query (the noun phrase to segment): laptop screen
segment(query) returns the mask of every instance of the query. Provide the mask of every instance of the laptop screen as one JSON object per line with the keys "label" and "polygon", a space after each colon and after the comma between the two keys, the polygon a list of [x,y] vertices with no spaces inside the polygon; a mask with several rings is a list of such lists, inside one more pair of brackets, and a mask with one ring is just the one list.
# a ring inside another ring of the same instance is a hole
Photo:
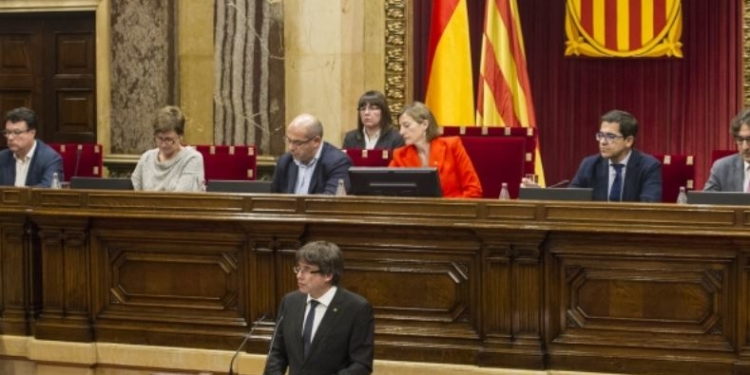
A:
{"label": "laptop screen", "polygon": [[130,178],[109,178],[87,177],[72,177],[70,183],[71,189],[80,189],[103,190],[133,190],[132,182]]}

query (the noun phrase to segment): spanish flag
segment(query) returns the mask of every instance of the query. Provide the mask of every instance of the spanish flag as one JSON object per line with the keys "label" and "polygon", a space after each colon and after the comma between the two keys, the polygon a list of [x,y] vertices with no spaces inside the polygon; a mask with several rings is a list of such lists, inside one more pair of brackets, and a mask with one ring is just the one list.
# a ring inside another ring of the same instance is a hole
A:
{"label": "spanish flag", "polygon": [[[536,124],[530,84],[528,75],[521,27],[516,0],[487,0],[485,16],[485,27],[483,37],[477,100],[477,125],[536,128]],[[544,174],[539,148],[538,132],[533,131],[538,140],[534,157],[535,173],[538,177],[540,185],[544,186]]]}
{"label": "spanish flag", "polygon": [[473,80],[467,7],[466,0],[437,0],[433,2],[427,65],[427,86],[425,103],[432,111],[440,125],[474,125],[474,117]]}

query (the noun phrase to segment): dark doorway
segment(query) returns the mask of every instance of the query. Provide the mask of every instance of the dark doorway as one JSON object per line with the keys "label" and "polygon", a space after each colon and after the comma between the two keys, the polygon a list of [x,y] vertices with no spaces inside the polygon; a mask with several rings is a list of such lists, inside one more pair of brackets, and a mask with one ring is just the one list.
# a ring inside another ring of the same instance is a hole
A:
{"label": "dark doorway", "polygon": [[4,114],[7,110],[21,106],[31,107],[39,116],[39,127],[37,137],[47,142],[64,143],[96,143],[96,101],[95,12],[59,12],[52,13],[0,14],[0,112]]}

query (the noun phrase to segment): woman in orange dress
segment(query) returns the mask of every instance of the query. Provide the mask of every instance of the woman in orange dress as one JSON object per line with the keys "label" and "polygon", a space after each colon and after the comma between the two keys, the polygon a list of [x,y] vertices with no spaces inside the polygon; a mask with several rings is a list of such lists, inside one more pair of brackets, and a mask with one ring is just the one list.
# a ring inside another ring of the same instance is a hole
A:
{"label": "woman in orange dress", "polygon": [[459,137],[440,137],[438,124],[430,110],[422,102],[415,102],[404,107],[399,116],[400,134],[404,139],[406,146],[393,150],[393,158],[390,163],[390,167],[437,167],[443,195],[447,197],[481,198],[482,192],[481,183],[472,163]]}

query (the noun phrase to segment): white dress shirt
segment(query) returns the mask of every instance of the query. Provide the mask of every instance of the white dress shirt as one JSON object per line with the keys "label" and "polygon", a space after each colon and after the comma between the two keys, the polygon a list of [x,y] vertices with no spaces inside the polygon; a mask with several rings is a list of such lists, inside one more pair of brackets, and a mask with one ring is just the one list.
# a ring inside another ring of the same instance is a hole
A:
{"label": "white dress shirt", "polygon": [[16,170],[15,181],[14,186],[18,187],[22,187],[26,186],[26,182],[29,170],[30,165],[37,146],[37,142],[35,140],[32,147],[27,154],[23,157],[19,157],[14,153],[13,155],[16,161]]}
{"label": "white dress shirt", "polygon": [[[331,303],[335,295],[337,290],[337,286],[333,286],[319,298],[316,299],[319,303],[316,308],[311,335],[311,343],[315,336],[317,330],[326,312],[328,307]],[[308,294],[307,299],[307,303],[303,322],[305,322],[308,314],[310,310],[310,302],[313,298]],[[304,326],[302,331],[304,333]]]}

